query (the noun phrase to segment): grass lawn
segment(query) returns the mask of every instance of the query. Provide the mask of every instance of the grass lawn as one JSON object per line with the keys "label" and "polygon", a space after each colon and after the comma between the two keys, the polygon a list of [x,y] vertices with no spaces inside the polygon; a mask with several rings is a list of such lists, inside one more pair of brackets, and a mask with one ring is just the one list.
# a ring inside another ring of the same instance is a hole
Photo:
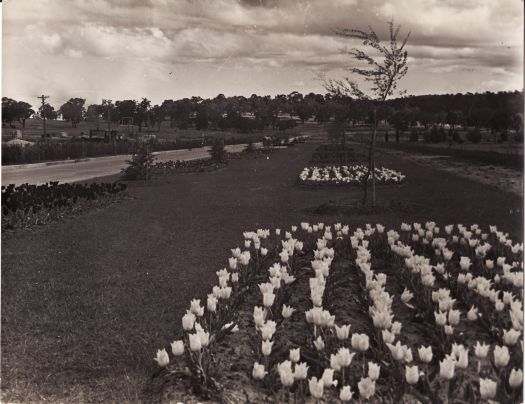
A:
{"label": "grass lawn", "polygon": [[522,240],[522,197],[394,156],[379,153],[378,164],[400,171],[407,176],[404,185],[378,188],[378,201],[393,201],[402,205],[396,210],[370,215],[331,216],[314,214],[311,209],[329,201],[352,202],[361,199],[359,188],[305,188],[297,185],[297,175],[306,166],[317,144],[308,143],[270,154],[269,158],[233,160],[227,168],[214,172],[160,177],[148,184],[130,184],[129,194],[135,198],[99,211],[94,211],[75,219],[53,224],[33,232],[21,232],[2,242],[2,381],[3,401],[57,401],[76,402],[139,401],[144,383],[158,369],[153,359],[157,348],[166,345],[181,326],[180,319],[192,298],[208,291],[217,271],[227,264],[228,251],[242,242],[242,231],[260,228],[284,227],[304,221],[344,222],[354,228],[369,223],[383,223],[389,228],[398,228],[401,222],[434,220],[439,224],[460,223],[497,224],[499,229],[510,233],[510,238]]}

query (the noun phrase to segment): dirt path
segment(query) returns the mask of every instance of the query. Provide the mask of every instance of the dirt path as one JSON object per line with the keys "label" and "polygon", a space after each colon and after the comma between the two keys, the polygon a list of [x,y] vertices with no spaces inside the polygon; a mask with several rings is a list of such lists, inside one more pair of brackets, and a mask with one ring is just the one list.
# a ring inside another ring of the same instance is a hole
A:
{"label": "dirt path", "polygon": [[426,155],[395,150],[380,149],[380,152],[410,160],[419,164],[423,164],[439,170],[444,171],[478,182],[495,187],[508,192],[511,192],[519,196],[523,196],[523,173],[518,170],[494,165],[487,165],[477,164],[470,161],[462,161],[449,156],[431,155]]}

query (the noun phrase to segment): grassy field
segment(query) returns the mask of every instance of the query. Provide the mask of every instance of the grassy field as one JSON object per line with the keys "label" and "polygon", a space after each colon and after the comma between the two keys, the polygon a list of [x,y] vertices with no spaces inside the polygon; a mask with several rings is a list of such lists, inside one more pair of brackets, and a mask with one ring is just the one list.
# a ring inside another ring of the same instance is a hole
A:
{"label": "grassy field", "polygon": [[[171,128],[168,120],[164,121],[159,127],[151,128],[151,134],[153,134],[160,140],[172,140],[181,138],[188,139],[192,139],[206,137],[229,137],[243,135],[234,130],[228,130],[224,131],[216,130],[205,130],[199,131],[193,128],[187,129]],[[46,127],[47,133],[59,137],[63,134],[69,137],[85,135],[89,135],[90,129],[95,129],[108,130],[107,124],[102,123],[97,126],[97,124],[83,121],[79,123],[74,129],[69,122],[57,120],[46,120]],[[23,135],[23,139],[34,141],[40,140],[43,132],[43,120],[36,118],[27,119],[24,131],[18,122],[14,123],[15,129],[3,128],[2,132],[3,140],[10,139],[15,134],[17,129],[22,131]],[[140,133],[138,126],[133,126],[112,124],[110,129],[117,130],[124,135],[141,133],[145,135],[148,134],[148,128],[144,127]],[[269,136],[273,134],[284,133],[277,130],[267,129],[260,131],[254,131],[253,135],[258,137],[265,136]],[[286,131],[285,133],[296,134],[301,133],[302,124],[297,127]]]}
{"label": "grassy field", "polygon": [[242,231],[259,228],[284,227],[304,221],[345,222],[353,228],[369,223],[381,223],[397,229],[401,222],[433,220],[442,225],[453,223],[489,225],[496,224],[512,238],[523,240],[522,229],[522,197],[403,159],[379,153],[378,164],[399,170],[407,176],[404,185],[378,188],[378,198],[381,203],[392,202],[395,207],[387,212],[367,214],[349,211],[343,215],[315,214],[312,209],[331,201],[338,203],[353,203],[361,198],[358,188],[331,188],[311,189],[297,185],[297,177],[318,144],[308,143],[275,152],[266,159],[232,160],[227,168],[213,172],[161,177],[149,183],[130,184],[129,192],[133,199],[31,232],[22,232],[2,242],[2,379],[3,401],[125,402],[151,398],[142,396],[143,385],[158,368],[152,358],[156,349],[170,340],[180,326],[180,319],[191,298],[208,291],[215,278],[215,272],[225,266],[228,249],[242,242]]}

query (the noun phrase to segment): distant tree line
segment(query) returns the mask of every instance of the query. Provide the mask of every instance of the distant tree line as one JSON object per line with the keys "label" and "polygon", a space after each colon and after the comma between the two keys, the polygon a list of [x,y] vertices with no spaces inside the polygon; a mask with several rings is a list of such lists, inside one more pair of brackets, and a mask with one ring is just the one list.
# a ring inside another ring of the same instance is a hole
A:
{"label": "distant tree line", "polygon": [[[17,121],[24,127],[27,118],[34,116],[56,119],[60,116],[74,127],[82,121],[92,122],[98,125],[126,123],[136,125],[141,132],[144,127],[159,129],[162,122],[169,121],[170,127],[184,129],[193,127],[197,129],[234,130],[244,133],[266,128],[287,129],[295,124],[295,118],[303,122],[312,119],[320,123],[333,122],[354,125],[361,122],[371,122],[371,110],[365,102],[345,96],[310,93],[304,95],[295,91],[287,95],[263,96],[253,94],[249,97],[239,96],[226,97],[222,94],[210,99],[195,97],[164,101],[159,105],[153,105],[146,97],[139,100],[104,100],[99,104],[85,105],[85,98],[72,98],[55,110],[49,103],[35,112],[29,103],[2,97],[2,125],[11,125]],[[458,125],[490,129],[494,131],[523,130],[523,92],[497,92],[412,96],[407,96],[386,101],[376,112],[378,121],[386,121],[395,128],[397,135],[417,122],[426,128],[448,124],[453,129]]]}

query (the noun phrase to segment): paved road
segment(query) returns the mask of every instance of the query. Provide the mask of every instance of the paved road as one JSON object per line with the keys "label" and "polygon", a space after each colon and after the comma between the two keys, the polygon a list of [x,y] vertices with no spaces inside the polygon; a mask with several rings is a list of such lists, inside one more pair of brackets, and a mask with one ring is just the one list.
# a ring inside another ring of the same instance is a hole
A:
{"label": "paved road", "polygon": [[[11,184],[19,185],[24,183],[37,184],[43,184],[50,181],[69,182],[75,182],[87,180],[93,178],[117,174],[126,166],[126,161],[131,157],[128,155],[120,155],[116,156],[112,156],[93,158],[87,161],[48,165],[42,164],[32,164],[21,166],[6,166],[2,167],[2,185]],[[192,149],[177,150],[158,152],[156,161],[160,162],[171,160],[191,160],[209,157],[208,151],[211,147],[204,147]],[[226,146],[227,152],[238,152],[243,150],[246,146],[245,144]]]}

